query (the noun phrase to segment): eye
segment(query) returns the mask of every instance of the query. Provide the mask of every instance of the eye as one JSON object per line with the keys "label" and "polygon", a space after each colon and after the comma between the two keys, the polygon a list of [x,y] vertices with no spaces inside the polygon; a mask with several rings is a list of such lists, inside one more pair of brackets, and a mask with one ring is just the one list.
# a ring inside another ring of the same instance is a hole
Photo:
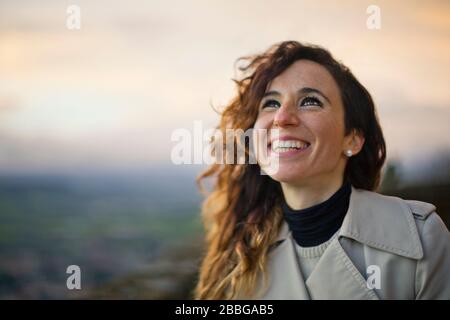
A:
{"label": "eye", "polygon": [[271,107],[279,107],[280,105],[278,101],[274,100],[268,100],[263,103],[262,108]]}
{"label": "eye", "polygon": [[306,96],[302,101],[300,105],[303,106],[321,106],[323,105],[321,101],[317,98],[312,96]]}

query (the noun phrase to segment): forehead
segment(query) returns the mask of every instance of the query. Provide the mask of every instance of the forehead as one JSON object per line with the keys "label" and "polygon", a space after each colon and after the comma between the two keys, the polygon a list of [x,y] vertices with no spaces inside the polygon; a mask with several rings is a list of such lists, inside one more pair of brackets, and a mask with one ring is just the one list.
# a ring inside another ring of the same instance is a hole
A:
{"label": "forehead", "polygon": [[290,66],[268,84],[267,90],[274,90],[282,92],[285,91],[296,91],[303,87],[310,87],[318,89],[326,94],[332,95],[339,94],[339,89],[334,79],[327,69],[318,63],[308,60],[298,60]]}

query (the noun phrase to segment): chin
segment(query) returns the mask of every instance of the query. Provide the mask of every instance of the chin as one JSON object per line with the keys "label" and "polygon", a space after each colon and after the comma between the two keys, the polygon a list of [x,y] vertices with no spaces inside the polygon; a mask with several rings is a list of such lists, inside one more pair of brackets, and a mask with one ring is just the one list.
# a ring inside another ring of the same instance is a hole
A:
{"label": "chin", "polygon": [[269,174],[270,177],[274,180],[279,182],[288,183],[292,183],[301,181],[301,180],[306,178],[306,176],[304,173],[300,172],[297,170],[294,171],[287,168],[280,168],[277,172]]}

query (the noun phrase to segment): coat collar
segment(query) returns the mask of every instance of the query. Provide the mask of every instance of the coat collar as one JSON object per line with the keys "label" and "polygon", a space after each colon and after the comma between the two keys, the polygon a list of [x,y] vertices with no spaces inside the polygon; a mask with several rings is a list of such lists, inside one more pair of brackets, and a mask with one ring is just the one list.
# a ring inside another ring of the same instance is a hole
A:
{"label": "coat collar", "polygon": [[[412,212],[410,208],[405,201],[400,198],[382,195],[375,192],[359,189],[352,187],[352,191],[350,197],[349,207],[338,236],[350,238],[366,245],[372,247],[395,254],[414,259],[421,259],[423,256],[423,250]],[[276,242],[280,243],[286,239],[290,233],[288,224],[284,221],[279,232]]]}

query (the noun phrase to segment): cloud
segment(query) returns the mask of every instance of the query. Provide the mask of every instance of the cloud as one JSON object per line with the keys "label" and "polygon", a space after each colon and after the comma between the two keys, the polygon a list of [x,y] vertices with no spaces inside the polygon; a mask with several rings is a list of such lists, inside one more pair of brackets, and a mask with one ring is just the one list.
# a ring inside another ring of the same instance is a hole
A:
{"label": "cloud", "polygon": [[190,129],[194,120],[203,120],[212,126],[219,119],[210,107],[211,101],[217,106],[226,104],[234,94],[234,86],[231,80],[234,76],[233,63],[240,56],[260,52],[275,42],[291,39],[323,45],[348,66],[369,90],[377,103],[391,149],[407,159],[417,148],[412,141],[425,142],[430,150],[450,147],[442,137],[449,134],[446,122],[450,108],[450,94],[448,90],[450,62],[449,25],[449,5],[445,2],[435,1],[424,3],[419,1],[397,2],[379,1],[382,12],[382,28],[378,32],[366,29],[366,3],[359,1],[214,1],[201,0],[162,2],[140,0],[125,4],[107,1],[78,1],[82,11],[82,30],[70,31],[65,28],[66,3],[48,0],[20,5],[15,1],[2,1],[0,15],[0,109],[2,120],[0,127],[5,145],[2,150],[6,166],[20,163],[31,166],[33,162],[51,167],[63,163],[71,166],[108,163],[134,165],[168,161],[171,130],[182,127]]}

